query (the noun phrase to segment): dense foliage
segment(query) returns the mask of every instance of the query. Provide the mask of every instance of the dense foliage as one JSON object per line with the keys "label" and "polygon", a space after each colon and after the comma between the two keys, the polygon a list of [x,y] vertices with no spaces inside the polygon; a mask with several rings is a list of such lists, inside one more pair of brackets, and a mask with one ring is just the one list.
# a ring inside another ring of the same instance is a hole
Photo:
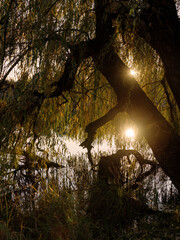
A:
{"label": "dense foliage", "polygon": [[[180,102],[180,71],[179,67],[180,51],[180,28],[178,16],[180,1],[138,0],[121,1],[113,0],[2,0],[0,4],[0,158],[0,188],[2,224],[0,224],[0,234],[6,239],[33,238],[32,229],[35,229],[34,236],[38,239],[72,239],[73,233],[76,239],[85,239],[80,230],[87,231],[90,239],[102,239],[105,235],[109,239],[121,239],[131,238],[130,233],[122,228],[128,222],[134,224],[134,218],[141,218],[142,213],[149,213],[146,205],[139,209],[133,206],[139,204],[140,195],[146,195],[144,190],[158,183],[151,175],[165,171],[163,183],[168,176],[172,180],[171,191],[180,191],[180,136],[180,116],[179,112]],[[75,164],[71,157],[67,155],[67,147],[65,143],[67,137],[79,141],[87,150],[88,164],[86,157],[75,157]],[[93,146],[106,142],[115,147],[110,153],[106,148],[103,154],[92,151]],[[134,127],[136,134],[136,140],[132,141],[124,136],[125,128]],[[172,217],[172,224],[178,225],[179,217],[179,208]],[[167,239],[176,236],[179,227],[175,227],[174,236],[171,230],[167,231]],[[163,192],[162,196],[169,201],[170,196]],[[155,185],[153,196],[157,196],[158,192]],[[21,225],[15,226],[17,218]],[[158,222],[159,216],[154,217]],[[53,222],[58,219],[57,225]],[[144,237],[148,236],[145,230]],[[84,218],[87,226],[83,224]],[[134,70],[134,75],[129,71]],[[154,197],[152,203],[156,202]],[[82,212],[83,207],[86,211]]]}
{"label": "dense foliage", "polygon": [[[69,67],[69,71],[68,75],[75,78],[70,86],[62,86],[62,88],[58,93],[57,85],[60,80],[64,70],[66,61],[70,58],[76,45],[82,44],[82,49],[79,49],[79,54],[84,55],[83,42],[89,41],[95,38],[96,34],[96,13],[93,1],[47,1],[1,1],[1,86],[2,90],[1,95],[1,110],[4,121],[1,130],[3,137],[13,133],[14,129],[20,127],[24,124],[26,132],[33,131],[32,125],[37,136],[50,133],[52,129],[62,134],[65,132],[72,135],[77,136],[79,131],[78,129],[82,129],[90,122],[105,114],[116,103],[116,99],[110,87],[97,68],[94,64],[91,57],[82,56],[81,63],[76,66],[76,59]],[[136,78],[140,85],[165,117],[179,130],[177,109],[174,100],[164,76],[164,72],[161,60],[154,50],[144,41],[136,35],[136,26],[139,20],[136,13],[147,7],[147,2],[133,1],[130,3],[124,3],[112,2],[109,11],[115,12],[115,6],[120,8],[119,14],[113,22],[113,27],[117,29],[113,37],[113,43],[124,62],[137,71]],[[36,95],[41,95],[42,100],[36,99]],[[125,12],[124,7],[128,7],[129,12]],[[30,119],[33,114],[33,119],[34,125]],[[67,132],[67,125],[69,128]]]}

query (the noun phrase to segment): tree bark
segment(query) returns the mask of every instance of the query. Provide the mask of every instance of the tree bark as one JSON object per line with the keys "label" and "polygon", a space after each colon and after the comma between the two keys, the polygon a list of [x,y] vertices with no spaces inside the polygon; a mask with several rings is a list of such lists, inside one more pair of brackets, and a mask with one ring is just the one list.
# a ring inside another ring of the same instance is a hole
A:
{"label": "tree bark", "polygon": [[155,156],[161,167],[164,171],[170,178],[177,189],[180,191],[180,137],[176,134],[171,126],[159,112],[150,100],[142,90],[134,78],[130,75],[128,67],[124,64],[111,47],[108,52],[107,49],[99,53],[97,49],[93,48],[93,56],[96,66],[106,78],[116,93],[119,105],[124,106],[124,110],[128,113],[130,117],[137,125],[143,136],[144,135],[149,144],[152,149]]}

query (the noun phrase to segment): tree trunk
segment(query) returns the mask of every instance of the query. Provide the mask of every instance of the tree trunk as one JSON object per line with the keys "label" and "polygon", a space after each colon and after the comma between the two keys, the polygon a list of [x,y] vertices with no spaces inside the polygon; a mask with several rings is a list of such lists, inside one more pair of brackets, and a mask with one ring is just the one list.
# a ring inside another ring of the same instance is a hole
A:
{"label": "tree trunk", "polygon": [[180,26],[176,8],[173,0],[165,1],[166,0],[160,1],[149,1],[149,7],[142,11],[140,24],[137,26],[137,30],[138,34],[148,42],[161,58],[164,66],[166,78],[170,88],[173,93],[175,99],[180,110],[180,70],[179,66],[180,62]]}
{"label": "tree trunk", "polygon": [[97,50],[93,49],[94,54],[93,56],[97,67],[101,72],[105,76],[117,95],[118,103],[123,106],[123,110],[127,112],[131,118],[136,124],[141,132],[145,137],[153,151],[154,154],[157,160],[164,171],[170,178],[177,189],[180,191],[180,137],[175,133],[173,129],[170,125],[159,112],[150,100],[142,90],[134,78],[130,75],[129,70],[114,51],[113,49],[108,50],[104,50],[99,54]]}

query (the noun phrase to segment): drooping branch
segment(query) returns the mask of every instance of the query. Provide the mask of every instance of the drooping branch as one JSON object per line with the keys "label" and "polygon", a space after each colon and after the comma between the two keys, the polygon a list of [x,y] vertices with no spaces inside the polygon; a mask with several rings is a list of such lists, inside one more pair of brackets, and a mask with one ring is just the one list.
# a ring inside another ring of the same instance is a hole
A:
{"label": "drooping branch", "polygon": [[[2,143],[2,138],[4,144],[8,138],[9,134],[14,131],[15,126],[19,123],[22,124],[27,117],[32,114],[37,107],[40,108],[45,98],[51,98],[61,96],[64,91],[68,91],[72,88],[74,83],[75,75],[79,66],[83,60],[89,56],[88,53],[86,42],[82,42],[78,44],[71,47],[71,52],[69,55],[65,64],[64,71],[60,79],[55,83],[51,85],[51,89],[49,94],[42,93],[37,90],[38,75],[33,78],[31,82],[27,84],[24,88],[15,83],[14,83],[12,88],[12,84],[6,84],[5,92],[3,94],[3,99],[8,93],[10,89],[13,96],[8,104],[3,107],[1,113],[2,118],[1,118],[0,141],[0,146]],[[18,88],[18,96],[16,96],[17,91],[14,90]],[[14,99],[18,98],[18,101],[14,100]]]}
{"label": "drooping branch", "polygon": [[21,164],[17,166],[6,165],[7,170],[16,169],[9,172],[8,173],[8,174],[12,173],[16,174],[19,171],[25,170],[29,171],[27,170],[33,171],[41,169],[45,169],[48,170],[50,168],[54,168],[58,169],[66,167],[62,165],[48,160],[42,159],[39,158],[38,161],[34,161],[34,160],[27,164],[27,162],[24,162],[24,164]]}
{"label": "drooping branch", "polygon": [[[65,166],[49,160],[45,158],[37,156],[38,155],[30,155],[28,152],[24,151],[20,157],[18,164],[14,165],[8,164],[5,165],[7,171],[7,175],[12,174],[13,174],[13,179],[16,180],[23,179],[25,182],[30,184],[31,187],[32,185],[34,190],[35,189],[38,187],[38,182],[41,178],[42,181],[42,177],[41,174],[39,174],[42,170],[46,170],[46,178],[48,178],[48,174],[49,168],[58,169],[64,168]],[[44,173],[43,176],[44,177],[45,177]]]}
{"label": "drooping branch", "polygon": [[52,84],[51,88],[55,87],[56,89],[50,95],[51,98],[54,97],[60,96],[63,91],[70,91],[72,88],[74,83],[75,77],[75,75],[78,69],[81,62],[89,56],[87,45],[87,42],[82,42],[78,44],[71,47],[71,53],[66,62],[65,67],[63,74],[59,80],[58,82]]}
{"label": "drooping branch", "polygon": [[[23,53],[16,59],[15,60],[14,62],[7,71],[3,77],[0,81],[0,89],[2,89],[4,82],[5,84],[6,79],[10,73],[19,63],[29,51],[30,51],[31,47],[26,47],[28,48],[23,51],[25,52],[21,52]],[[6,85],[8,84],[7,82]],[[11,85],[12,87],[12,84]]]}
{"label": "drooping branch", "polygon": [[9,2],[6,14],[2,17],[1,17],[0,21],[0,25],[3,25],[3,31],[2,30],[1,28],[1,32],[4,32],[3,33],[3,37],[1,38],[0,36],[0,40],[2,41],[3,48],[2,49],[0,62],[0,73],[2,72],[3,64],[6,54],[6,47],[7,33],[8,35],[7,30],[9,22],[9,19],[10,13],[12,9],[12,7],[14,0],[10,0],[10,2]]}

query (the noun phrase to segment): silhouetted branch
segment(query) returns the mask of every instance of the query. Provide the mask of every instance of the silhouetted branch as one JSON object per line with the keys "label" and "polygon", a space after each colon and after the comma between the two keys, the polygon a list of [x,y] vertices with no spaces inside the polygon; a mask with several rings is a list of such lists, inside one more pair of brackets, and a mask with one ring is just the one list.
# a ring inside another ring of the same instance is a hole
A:
{"label": "silhouetted branch", "polygon": [[[118,150],[116,153],[108,156],[102,156],[99,162],[99,168],[98,173],[99,177],[105,180],[107,182],[109,178],[114,180],[119,184],[123,186],[129,182],[129,178],[124,176],[123,175],[123,168],[122,161],[121,161],[124,156],[134,155],[136,159],[136,161],[140,164],[141,170],[141,171],[137,177],[134,176],[134,182],[136,182],[132,185],[127,187],[128,188],[135,189],[139,186],[138,183],[143,181],[143,180],[154,172],[159,166],[160,165],[155,162],[147,159],[144,159],[140,153],[138,151],[134,150]],[[145,165],[150,165],[151,169],[143,173],[142,170],[143,172],[142,166]],[[129,158],[127,163],[131,164],[131,162]]]}
{"label": "silhouetted branch", "polygon": [[153,172],[157,170],[157,167],[160,167],[158,165],[156,166],[152,166],[151,169],[143,173],[140,173],[136,179],[135,182],[131,187],[132,190],[134,190],[138,188],[139,187],[139,183],[140,183],[146,178],[152,174]]}
{"label": "silhouetted branch", "polygon": [[79,145],[81,146],[88,149],[88,156],[91,164],[93,167],[93,163],[90,151],[91,151],[92,147],[92,143],[94,139],[94,137],[98,128],[102,126],[113,119],[121,110],[121,105],[119,104],[117,104],[114,108],[110,109],[108,113],[105,114],[105,115],[98,119],[94,121],[87,125],[85,130],[88,134],[88,137],[85,139],[86,140]]}
{"label": "silhouetted branch", "polygon": [[22,159],[21,164],[20,164],[17,166],[6,165],[6,168],[9,169],[16,169],[6,174],[15,173],[22,170],[30,170],[30,171],[43,169],[56,168],[56,169],[65,168],[65,166],[54,162],[52,161],[47,160],[38,156],[35,156],[34,158],[30,156],[29,155],[27,152],[24,152],[23,154],[24,159]]}
{"label": "silhouetted branch", "polygon": [[29,46],[28,48],[24,50],[24,51],[16,60],[8,70],[5,74],[4,76],[0,81],[0,88],[1,88],[5,81],[7,77],[10,73],[15,67],[23,58],[31,48]]}

